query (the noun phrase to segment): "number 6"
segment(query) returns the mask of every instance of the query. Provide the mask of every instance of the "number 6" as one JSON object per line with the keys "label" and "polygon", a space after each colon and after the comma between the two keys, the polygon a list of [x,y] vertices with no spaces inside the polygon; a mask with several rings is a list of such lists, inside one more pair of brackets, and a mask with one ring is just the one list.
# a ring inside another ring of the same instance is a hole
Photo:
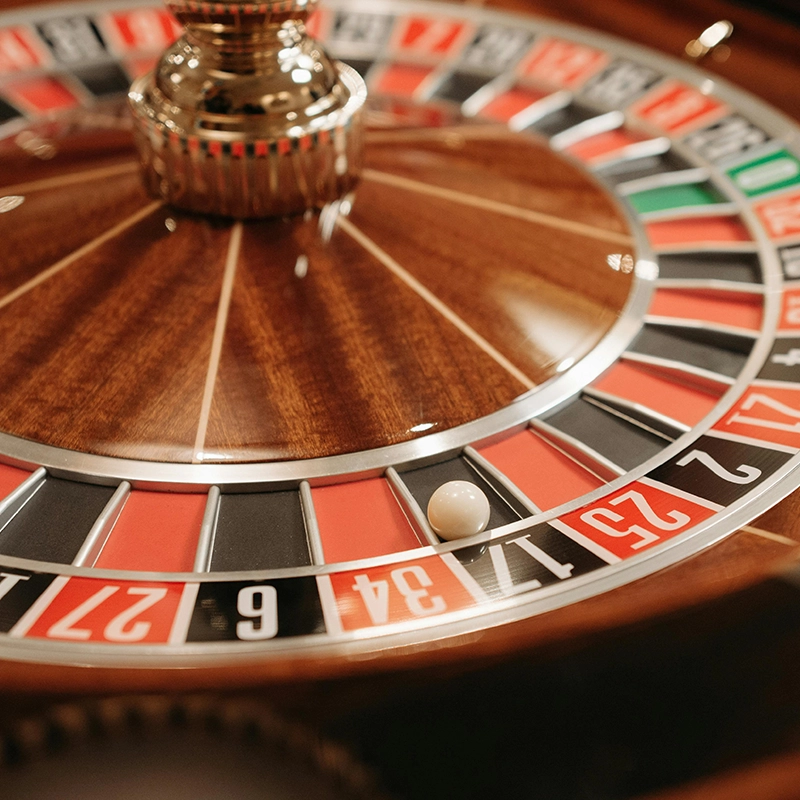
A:
{"label": "number 6", "polygon": [[[253,618],[252,620],[243,620],[238,622],[236,626],[236,634],[239,639],[249,641],[255,641],[273,638],[277,633],[278,629],[277,608],[277,593],[275,588],[271,586],[252,586],[240,590],[237,600],[237,611],[241,616]],[[253,620],[258,620],[258,626]]]}

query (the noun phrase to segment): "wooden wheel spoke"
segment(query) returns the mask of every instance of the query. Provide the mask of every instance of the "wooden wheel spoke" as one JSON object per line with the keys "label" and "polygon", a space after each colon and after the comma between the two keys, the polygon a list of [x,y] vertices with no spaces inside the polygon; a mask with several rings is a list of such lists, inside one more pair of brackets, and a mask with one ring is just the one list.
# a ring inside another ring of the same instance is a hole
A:
{"label": "wooden wheel spoke", "polygon": [[8,195],[24,195],[34,192],[60,188],[92,181],[108,179],[120,175],[127,175],[140,169],[138,163],[133,160],[104,167],[66,174],[12,185],[0,186],[0,193]]}
{"label": "wooden wheel spoke", "polygon": [[364,179],[397,188],[415,192],[493,213],[497,213],[506,216],[563,231],[623,246],[631,247],[634,242],[630,236],[583,223],[473,195],[370,169],[365,169],[363,175]]}
{"label": "wooden wheel spoke", "polygon": [[146,217],[162,205],[162,201],[154,201],[109,229],[101,235],[90,241],[41,272],[28,281],[7,294],[0,298],[0,309],[5,307],[81,259],[83,257],[114,238]]}
{"label": "wooden wheel spoke", "polygon": [[202,460],[215,386],[221,358],[223,345],[241,247],[243,226],[241,222],[233,226],[228,247],[223,280],[213,337],[211,350],[204,388],[200,417],[195,440],[193,462],[199,464]]}
{"label": "wooden wheel spoke", "polygon": [[466,322],[409,273],[388,254],[347,219],[339,218],[338,225],[385,267],[475,344],[518,381],[529,390],[535,388],[536,384]]}

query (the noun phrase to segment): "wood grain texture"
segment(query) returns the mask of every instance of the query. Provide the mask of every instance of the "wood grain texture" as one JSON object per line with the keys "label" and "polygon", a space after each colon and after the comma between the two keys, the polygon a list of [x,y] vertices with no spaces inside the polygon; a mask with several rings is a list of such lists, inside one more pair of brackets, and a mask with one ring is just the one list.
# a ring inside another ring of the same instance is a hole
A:
{"label": "wood grain texture", "polygon": [[366,167],[433,186],[542,213],[605,231],[630,233],[615,201],[582,172],[554,154],[546,143],[530,136],[497,130],[497,126],[476,126],[472,128],[445,127],[438,137],[435,129],[420,130],[420,139],[415,141],[410,130],[396,141],[383,144],[378,136],[370,140],[366,155]]}
{"label": "wood grain texture", "polygon": [[158,460],[190,460],[201,399],[227,240],[227,234],[197,220],[184,219],[172,235],[165,226],[166,211],[160,209],[0,311],[0,335],[5,343],[0,356],[5,378],[0,389],[0,426],[26,438],[70,449]]}
{"label": "wood grain texture", "polygon": [[[302,224],[276,222],[247,229],[214,401],[206,449],[212,453],[221,451],[247,460],[322,456],[368,448],[413,438],[412,427],[431,422],[436,429],[467,421],[511,401],[524,389],[368,256],[359,246],[340,233],[330,248],[317,245]],[[294,265],[301,252],[309,258],[309,275],[301,281],[294,276]],[[482,379],[473,379],[479,369]]]}
{"label": "wood grain texture", "polygon": [[[308,222],[247,224],[206,449],[247,460],[322,456],[391,444],[419,436],[413,428],[441,431],[504,407],[527,388],[394,277],[370,253],[339,231],[328,246],[322,246]],[[580,235],[553,237],[553,230],[367,181],[359,188],[350,221],[538,385],[553,376],[564,358],[582,359],[616,320],[631,288],[630,276],[610,270],[605,260],[612,247]],[[399,175],[410,162],[436,166],[426,185],[460,187],[482,197],[501,196],[524,207],[550,208],[552,214],[623,232],[623,218],[600,189],[540,146],[503,140],[461,147],[397,145],[370,152],[370,163]],[[293,271],[300,255],[308,257],[308,274],[300,280]],[[506,176],[500,195],[492,180],[499,163]]]}
{"label": "wood grain texture", "polygon": [[[630,248],[594,236],[626,236],[626,222],[611,198],[587,176],[529,137],[503,135],[485,140],[452,139],[375,146],[368,156],[370,166],[385,175],[545,215],[556,224],[586,226],[573,232],[366,180],[357,194],[351,222],[401,265],[515,369],[511,372],[393,275],[369,251],[340,230],[327,245],[319,238],[317,219],[246,223],[215,381],[208,430],[201,432],[203,460],[265,460],[321,457],[389,445],[472,421],[507,405],[533,385],[549,380],[565,360],[580,361],[616,321],[631,289],[631,276],[608,269],[607,255]],[[114,171],[121,163],[117,149],[101,137],[98,143],[97,178],[92,160],[55,157],[45,172],[32,170],[23,206],[0,218],[0,233],[12,246],[0,283],[0,329],[10,342],[0,356],[7,379],[0,389],[0,430],[35,441],[85,452],[158,461],[191,461],[211,351],[210,341],[231,225],[162,211],[86,253],[79,251],[148,204],[135,173]],[[27,291],[50,267],[78,252],[73,264]],[[28,180],[20,166],[29,156],[5,156],[15,182]],[[307,274],[296,269],[300,258],[307,259]],[[170,214],[175,234],[164,228]]]}
{"label": "wood grain texture", "polygon": [[0,234],[5,248],[2,271],[0,275],[0,303],[5,295],[88,243],[148,204],[151,200],[144,192],[138,175],[133,173],[110,180],[95,180],[65,187],[25,193],[25,202],[13,212],[0,216]]}
{"label": "wood grain texture", "polygon": [[0,151],[0,188],[26,182],[66,175],[78,175],[87,170],[136,163],[137,159],[131,148],[131,135],[128,123],[123,123],[124,127],[109,129],[91,127],[87,130],[72,129],[68,126],[58,138],[57,147],[57,157],[41,159],[28,152],[14,142],[4,141]]}

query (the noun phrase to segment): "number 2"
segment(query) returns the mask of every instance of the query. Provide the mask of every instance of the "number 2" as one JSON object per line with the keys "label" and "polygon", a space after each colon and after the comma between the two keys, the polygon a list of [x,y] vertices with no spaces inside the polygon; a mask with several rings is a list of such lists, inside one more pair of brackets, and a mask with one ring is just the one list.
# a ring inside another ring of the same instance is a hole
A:
{"label": "number 2", "polygon": [[746,465],[741,465],[737,467],[737,472],[741,472],[745,475],[739,475],[726,469],[721,465],[710,455],[703,451],[697,450],[693,450],[676,462],[678,466],[686,466],[696,460],[712,471],[715,474],[727,482],[744,485],[751,483],[759,478],[763,472],[760,469]]}

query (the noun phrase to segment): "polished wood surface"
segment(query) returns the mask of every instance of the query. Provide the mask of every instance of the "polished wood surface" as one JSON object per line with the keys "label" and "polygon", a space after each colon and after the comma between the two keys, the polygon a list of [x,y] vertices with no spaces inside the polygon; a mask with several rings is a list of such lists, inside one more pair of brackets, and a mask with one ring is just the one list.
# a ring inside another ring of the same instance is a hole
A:
{"label": "polished wood surface", "polygon": [[[0,218],[0,235],[11,244],[11,264],[0,285],[0,374],[0,430],[38,442],[83,452],[156,461],[274,460],[329,456],[389,445],[472,421],[503,407],[590,352],[617,319],[631,289],[631,276],[608,268],[608,255],[633,253],[626,222],[612,200],[591,179],[530,138],[489,129],[460,133],[458,126],[440,131],[381,131],[367,153],[367,171],[349,219],[361,240],[339,229],[328,244],[321,239],[316,218],[245,223],[240,252],[233,253],[231,222],[204,220],[153,205],[140,188],[133,161],[123,162],[116,139],[100,138],[96,161],[88,157],[84,139],[65,139],[63,153],[44,163],[15,147],[0,153],[0,192],[25,196],[23,205]],[[225,324],[217,323],[227,274],[233,286]],[[386,269],[389,258],[408,279]],[[519,208],[539,216],[516,219]]]}

